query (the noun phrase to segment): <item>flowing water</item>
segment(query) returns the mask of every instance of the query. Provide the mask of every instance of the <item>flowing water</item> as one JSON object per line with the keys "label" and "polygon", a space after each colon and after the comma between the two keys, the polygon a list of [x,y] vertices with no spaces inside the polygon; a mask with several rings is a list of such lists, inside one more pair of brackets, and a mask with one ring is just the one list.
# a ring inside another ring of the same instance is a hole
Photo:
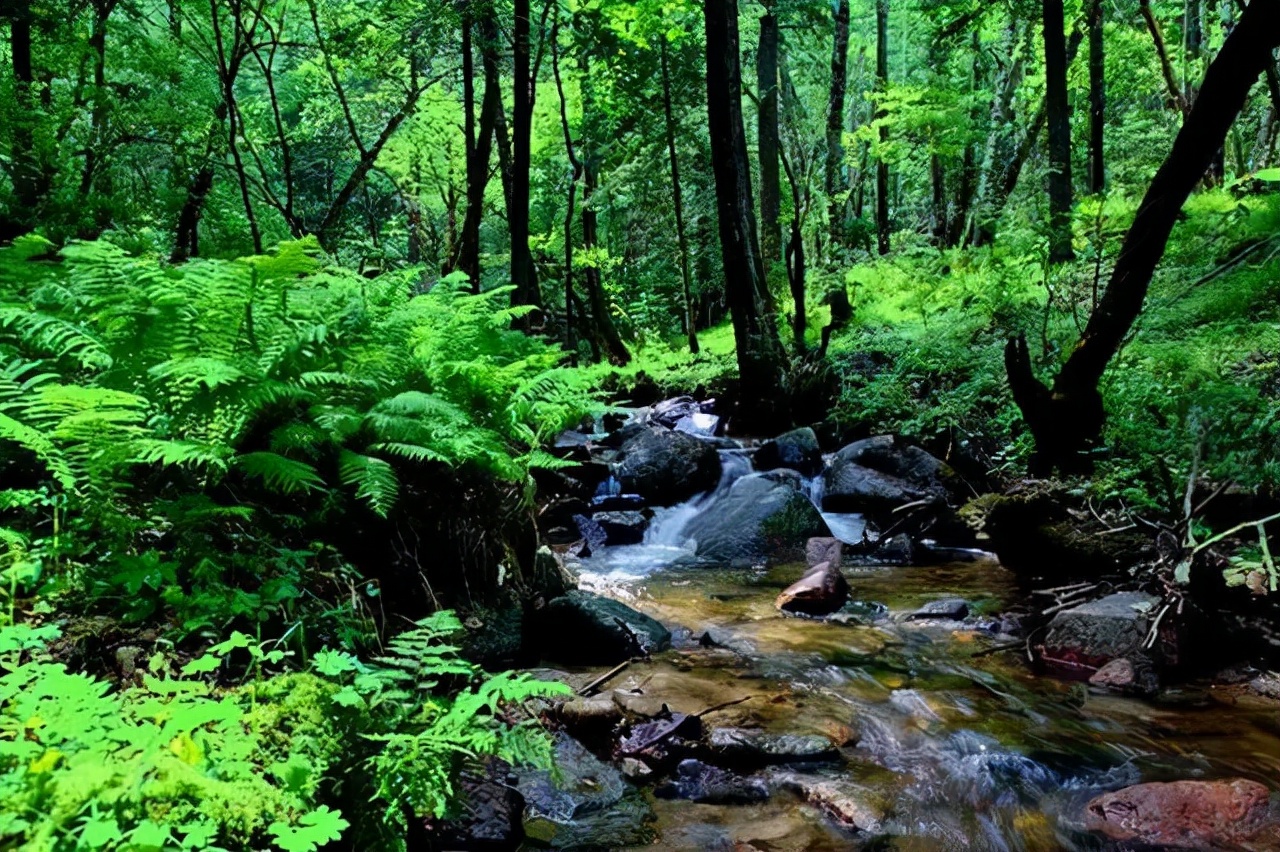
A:
{"label": "flowing water", "polygon": [[[1086,850],[1110,848],[1081,825],[1082,805],[1096,794],[1140,781],[1243,776],[1274,786],[1280,778],[1280,716],[1275,703],[1229,688],[1181,688],[1152,703],[1090,691],[1086,686],[1032,675],[1020,649],[998,651],[1013,639],[999,634],[997,615],[1020,600],[1010,575],[991,559],[927,567],[846,569],[857,605],[842,623],[781,616],[772,605],[776,594],[802,574],[801,564],[746,570],[672,567],[690,547],[679,531],[713,496],[660,513],[644,544],[609,549],[581,567],[582,585],[624,600],[674,629],[675,649],[632,667],[608,684],[687,714],[746,698],[705,718],[707,726],[750,726],[776,733],[822,734],[841,744],[844,763],[816,771],[871,817],[872,832],[844,830],[800,796],[780,791],[761,804],[709,805],[654,799],[658,849],[868,850]],[[905,617],[923,604],[943,598],[964,598],[972,614],[966,622],[916,621]],[[1280,835],[1272,831],[1247,849],[1280,849]],[[726,480],[746,472],[739,459],[728,458]]]}

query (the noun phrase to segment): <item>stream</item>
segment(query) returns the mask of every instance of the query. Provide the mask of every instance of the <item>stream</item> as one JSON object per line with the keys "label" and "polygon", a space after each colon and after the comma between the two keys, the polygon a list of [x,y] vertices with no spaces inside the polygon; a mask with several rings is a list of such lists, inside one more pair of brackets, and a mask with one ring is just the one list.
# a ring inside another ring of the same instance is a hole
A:
{"label": "stream", "polygon": [[[1143,781],[1242,776],[1272,786],[1280,776],[1280,718],[1275,703],[1226,686],[1169,688],[1152,702],[1132,699],[1033,674],[1020,648],[997,650],[1018,640],[1001,632],[1000,614],[1021,602],[1012,576],[990,557],[925,567],[845,567],[854,602],[827,621],[784,616],[773,607],[777,593],[801,576],[805,566],[794,564],[749,568],[681,567],[688,548],[679,535],[685,523],[716,498],[713,494],[658,513],[642,544],[607,548],[576,566],[582,588],[614,597],[663,622],[674,634],[673,649],[630,667],[608,683],[608,689],[667,704],[671,710],[691,714],[736,701],[705,716],[704,726],[755,728],[777,734],[818,734],[840,746],[841,762],[802,768],[803,784],[774,767],[769,799],[751,804],[704,804],[654,797],[651,785],[643,789],[656,818],[652,848],[679,850],[1076,850],[1125,849],[1085,830],[1082,807],[1093,795]],[[962,621],[910,618],[919,607],[945,598],[967,601],[970,616]],[[856,517],[827,518],[839,538],[861,534]],[[1280,832],[1269,830],[1242,849],[1280,849]],[[575,686],[603,673],[595,669],[570,671]],[[726,461],[726,481],[750,467],[731,458]]]}

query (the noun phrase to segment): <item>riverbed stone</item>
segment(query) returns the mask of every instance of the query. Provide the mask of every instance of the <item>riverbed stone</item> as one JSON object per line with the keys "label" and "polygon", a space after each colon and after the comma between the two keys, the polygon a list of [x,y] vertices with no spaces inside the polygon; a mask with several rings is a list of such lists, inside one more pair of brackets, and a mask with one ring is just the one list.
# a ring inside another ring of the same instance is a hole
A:
{"label": "riverbed stone", "polygon": [[969,614],[969,605],[964,599],[948,598],[928,602],[907,616],[907,620],[948,620],[959,621],[965,619]]}
{"label": "riverbed stone", "polygon": [[732,727],[712,728],[707,735],[707,744],[717,763],[738,768],[756,768],[773,764],[788,764],[838,762],[841,755],[829,739],[820,735],[788,734],[775,734],[756,729]]}
{"label": "riverbed stone", "polygon": [[581,590],[572,590],[548,603],[540,613],[539,622],[543,656],[556,662],[573,665],[612,665],[643,654],[664,650],[670,646],[671,633],[654,619],[618,601]]}
{"label": "riverbed stone", "polygon": [[753,458],[753,465],[757,470],[766,471],[781,468],[793,469],[805,476],[815,476],[823,470],[823,462],[817,436],[812,428],[803,427],[783,434],[762,444],[757,450]]}
{"label": "riverbed stone", "polygon": [[873,834],[881,832],[887,811],[879,798],[871,789],[850,780],[797,773],[782,773],[775,776],[776,783],[783,788],[789,790],[823,813],[840,827],[846,830]]}
{"label": "riverbed stone", "polygon": [[811,568],[826,563],[839,567],[842,563],[843,544],[839,539],[828,536],[810,538],[806,543],[805,549],[806,564]]}
{"label": "riverbed stone", "polygon": [[[523,796],[513,785],[515,778],[509,765],[496,759],[490,759],[477,770],[465,771],[460,778],[461,798],[464,804],[459,817],[438,824],[428,821],[423,840],[435,848],[481,850],[488,852],[507,852],[518,849],[524,839],[522,819],[525,803]],[[411,841],[409,848],[417,848]]]}
{"label": "riverbed stone", "polygon": [[1264,826],[1268,818],[1269,790],[1260,783],[1241,778],[1209,781],[1191,780],[1139,784],[1096,797],[1085,806],[1085,817],[1088,828],[1116,840],[1140,842],[1175,848],[1199,848],[1244,842],[1257,834]]}
{"label": "riverbed stone", "polygon": [[1088,676],[1111,661],[1141,653],[1160,599],[1144,593],[1130,591],[1116,593],[1061,611],[1051,620],[1043,643],[1040,647],[1043,660],[1052,668],[1063,673]]}
{"label": "riverbed stone", "polygon": [[590,518],[604,533],[607,545],[612,546],[638,544],[642,542],[650,519],[641,511],[598,511]]}
{"label": "riverbed stone", "polygon": [[755,803],[766,800],[769,796],[769,787],[762,779],[740,775],[695,759],[687,759],[680,762],[672,778],[655,789],[654,794],[661,798],[671,798],[686,799],[697,803],[726,805]]}
{"label": "riverbed stone", "polygon": [[642,429],[623,443],[613,472],[624,492],[639,494],[653,505],[670,506],[714,488],[719,481],[721,469],[718,453],[714,447],[692,435],[658,427]]}
{"label": "riverbed stone", "polygon": [[652,838],[652,811],[638,790],[627,782],[619,770],[599,760],[573,738],[560,733],[555,735],[555,772],[532,769],[519,770],[517,788],[525,800],[523,827],[528,839],[540,846],[563,850],[582,850],[646,845]]}
{"label": "riverbed stone", "polygon": [[839,568],[829,563],[822,563],[812,569],[799,580],[780,593],[774,605],[783,612],[816,616],[828,615],[839,610],[849,598],[849,586]]}
{"label": "riverbed stone", "polygon": [[914,502],[945,503],[948,495],[948,484],[956,478],[949,467],[920,448],[908,445],[893,436],[886,435],[866,439],[849,444],[836,454],[825,474],[823,507],[826,511],[883,513]]}
{"label": "riverbed stone", "polygon": [[779,470],[771,472],[748,474],[735,481],[727,492],[689,522],[684,533],[696,543],[696,557],[699,562],[725,565],[744,561],[748,563],[798,552],[809,537],[825,535],[829,532],[819,512],[802,492],[800,476],[792,470]]}

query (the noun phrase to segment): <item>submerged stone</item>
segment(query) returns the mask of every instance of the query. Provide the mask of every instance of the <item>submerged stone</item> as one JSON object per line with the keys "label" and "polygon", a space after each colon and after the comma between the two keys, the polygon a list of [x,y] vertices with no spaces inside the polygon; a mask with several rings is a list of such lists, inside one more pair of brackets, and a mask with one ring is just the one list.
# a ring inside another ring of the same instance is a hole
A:
{"label": "submerged stone", "polygon": [[1113,839],[1125,841],[1133,840],[1174,848],[1197,848],[1244,842],[1257,834],[1267,822],[1270,794],[1266,787],[1254,781],[1237,778],[1213,781],[1195,780],[1140,784],[1093,798],[1085,808],[1086,826]]}
{"label": "submerged stone", "polygon": [[811,570],[803,577],[779,594],[774,606],[783,612],[818,616],[827,615],[838,611],[849,598],[849,586],[840,570],[829,563],[822,563]]}
{"label": "submerged stone", "polygon": [[571,665],[608,665],[618,663],[636,656],[664,650],[670,646],[671,633],[654,619],[620,602],[582,590],[572,590],[548,603],[540,613],[539,622],[543,654],[548,659]]}

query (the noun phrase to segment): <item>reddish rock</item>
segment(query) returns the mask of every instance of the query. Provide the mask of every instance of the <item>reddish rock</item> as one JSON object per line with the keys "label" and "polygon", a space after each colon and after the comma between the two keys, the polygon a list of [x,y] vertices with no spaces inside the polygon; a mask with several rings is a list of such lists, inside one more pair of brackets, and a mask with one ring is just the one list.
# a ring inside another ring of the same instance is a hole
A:
{"label": "reddish rock", "polygon": [[1091,685],[1114,689],[1124,689],[1132,686],[1135,681],[1135,669],[1133,664],[1130,660],[1121,658],[1111,661],[1100,668],[1088,679]]}
{"label": "reddish rock", "polygon": [[1176,848],[1192,848],[1218,843],[1238,843],[1249,839],[1261,830],[1268,817],[1269,791],[1260,783],[1238,778],[1218,781],[1184,781],[1140,784],[1096,797],[1087,804],[1085,817],[1088,828],[1118,840],[1134,840]]}
{"label": "reddish rock", "polygon": [[813,568],[801,579],[782,592],[778,597],[775,604],[778,609],[785,612],[812,615],[826,615],[837,612],[849,598],[849,587],[839,568],[829,563],[821,563]]}
{"label": "reddish rock", "polygon": [[831,537],[814,537],[807,540],[805,548],[806,558],[806,564],[812,569],[826,562],[838,567],[842,564],[842,542],[838,539]]}

